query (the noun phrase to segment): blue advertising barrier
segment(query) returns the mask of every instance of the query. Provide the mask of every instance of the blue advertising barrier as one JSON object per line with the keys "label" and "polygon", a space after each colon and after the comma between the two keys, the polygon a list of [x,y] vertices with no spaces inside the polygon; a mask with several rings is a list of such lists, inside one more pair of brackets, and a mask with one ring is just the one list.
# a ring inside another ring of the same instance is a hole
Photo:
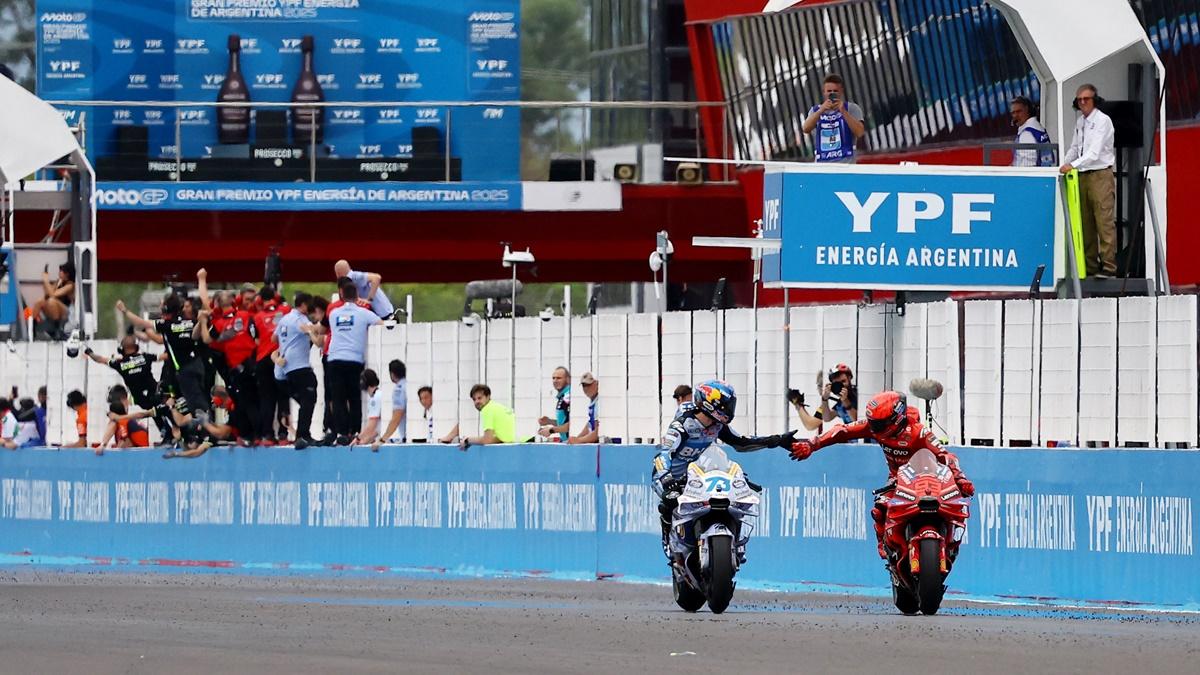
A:
{"label": "blue advertising barrier", "polygon": [[[670,577],[660,550],[655,497],[647,484],[654,447],[529,445],[474,449],[464,454],[446,446],[387,447],[379,454],[332,449],[213,450],[198,460],[163,461],[152,452],[114,452],[99,458],[86,451],[24,451],[0,453],[0,562],[19,563],[126,565],[149,569],[173,567],[274,571],[299,570],[434,571],[467,574],[541,574],[567,578],[612,578],[665,581]],[[1147,604],[1198,609],[1200,604],[1195,508],[1190,492],[1200,469],[1200,453],[1181,451],[956,448],[977,490],[962,552],[948,583],[952,594],[1042,601]],[[779,450],[733,455],[764,488],[764,508],[739,577],[743,586],[803,589],[851,588],[864,593],[886,593],[888,579],[876,552],[870,517],[871,491],[886,480],[883,459],[875,446],[849,445],[825,449],[804,463],[793,463]]]}
{"label": "blue advertising barrier", "polygon": [[763,237],[782,240],[781,249],[763,255],[763,279],[775,287],[935,290],[1008,290],[1029,287],[1039,265],[1061,278],[1055,267],[1056,233],[1062,229],[1057,172],[1051,169],[797,165],[786,170],[769,170],[764,179]]}
{"label": "blue advertising barrier", "polygon": [[292,210],[315,211],[326,210],[349,211],[518,211],[522,209],[522,184],[517,182],[477,183],[283,183],[226,183],[210,182],[180,183],[134,182],[110,183],[102,182],[97,185],[96,202],[100,210],[209,210],[216,209],[282,211]]}
{"label": "blue advertising barrier", "polygon": [[[464,180],[514,180],[518,177],[520,149],[519,114],[499,108],[458,109],[449,120],[445,108],[355,107],[352,102],[509,101],[520,99],[519,1],[513,0],[332,0],[322,2],[271,0],[37,0],[37,93],[46,100],[81,101],[215,102],[228,70],[228,37],[240,36],[241,69],[252,102],[289,102],[302,65],[301,39],[308,34],[315,39],[314,69],[327,101],[350,102],[327,113],[323,146],[336,157],[404,157],[413,155],[413,129],[431,126],[450,136],[450,154],[462,158]],[[116,129],[137,124],[148,128],[150,158],[175,158],[176,122],[182,125],[180,156],[187,158],[210,156],[218,136],[215,110],[204,107],[108,107],[87,108],[89,156],[106,156],[117,152]]]}

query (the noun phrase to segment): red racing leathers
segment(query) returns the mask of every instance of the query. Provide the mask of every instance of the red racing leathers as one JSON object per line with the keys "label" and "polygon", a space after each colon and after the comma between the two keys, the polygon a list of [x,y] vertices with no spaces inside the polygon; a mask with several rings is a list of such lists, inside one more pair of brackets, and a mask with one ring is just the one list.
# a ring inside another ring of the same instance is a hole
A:
{"label": "red racing leathers", "polygon": [[951,469],[962,494],[970,498],[974,493],[974,486],[961,470],[957,457],[945,449],[921,421],[919,411],[909,407],[906,412],[907,423],[897,432],[877,434],[871,430],[868,420],[861,419],[846,425],[837,426],[814,439],[797,441],[792,445],[791,457],[797,461],[806,459],[819,449],[831,445],[862,439],[869,439],[878,443],[882,449],[889,467],[889,489],[879,496],[871,513],[874,521],[880,556],[886,558],[883,546],[884,524],[886,516],[886,505],[892,494],[897,470],[909,461],[918,450],[927,449],[935,455],[938,461]]}

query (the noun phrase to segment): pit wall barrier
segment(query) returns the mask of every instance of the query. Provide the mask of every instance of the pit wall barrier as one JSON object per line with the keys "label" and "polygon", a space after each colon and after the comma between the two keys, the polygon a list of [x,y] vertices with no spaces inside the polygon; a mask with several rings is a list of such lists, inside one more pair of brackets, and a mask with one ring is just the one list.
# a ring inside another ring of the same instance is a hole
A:
{"label": "pit wall barrier", "polygon": [[[379,454],[345,448],[214,450],[196,460],[163,461],[153,452],[23,451],[0,453],[0,561],[12,565],[95,565],[134,570],[188,569],[270,573],[359,571],[368,572],[549,575],[558,578],[666,581],[654,496],[647,482],[654,446],[525,445],[477,447],[463,453],[450,446],[387,446]],[[977,490],[964,547],[949,581],[951,593],[1004,598],[1200,608],[1196,514],[1191,489],[1200,470],[1200,453],[1151,450],[956,449]],[[888,579],[876,552],[870,516],[871,491],[885,481],[883,460],[876,446],[846,445],[826,448],[804,463],[792,463],[781,449],[732,455],[764,489],[765,506],[739,578],[743,585],[789,589],[838,588],[867,593],[886,592]]]}
{"label": "pit wall barrier", "polygon": [[[820,399],[814,376],[841,362],[853,368],[862,404],[869,395],[887,388],[906,389],[911,378],[933,378],[945,384],[945,394],[933,407],[941,436],[956,444],[1001,446],[1104,445],[1115,447],[1200,447],[1198,376],[1200,317],[1196,294],[1154,298],[1131,297],[1076,300],[953,300],[908,305],[901,316],[894,305],[838,305],[643,314],[606,314],[545,320],[527,317],[512,320],[404,324],[371,330],[367,366],[379,372],[385,401],[390,401],[393,386],[386,374],[389,361],[401,358],[408,366],[408,440],[427,437],[417,393],[421,385],[433,386],[434,436],[440,439],[457,424],[464,433],[478,434],[478,415],[467,395],[475,383],[488,383],[496,399],[515,408],[519,439],[535,436],[539,418],[555,409],[555,395],[548,378],[556,366],[567,365],[576,378],[589,371],[599,379],[601,435],[628,443],[654,443],[674,414],[673,387],[715,377],[726,379],[739,391],[737,431],[769,435],[801,424],[784,397],[789,386],[804,392],[811,407]],[[92,403],[89,440],[98,442],[107,420],[99,409],[108,387],[121,381],[112,369],[65,355],[62,343],[34,342],[0,348],[0,394],[7,396],[12,386],[31,398],[42,384],[49,387],[49,443],[75,441],[74,415],[64,405],[66,393],[78,387]],[[572,401],[573,434],[588,417],[588,400],[577,386]],[[92,342],[97,354],[114,354],[115,340]],[[313,357],[319,396],[324,396],[320,360]],[[322,422],[318,406],[314,429]]]}

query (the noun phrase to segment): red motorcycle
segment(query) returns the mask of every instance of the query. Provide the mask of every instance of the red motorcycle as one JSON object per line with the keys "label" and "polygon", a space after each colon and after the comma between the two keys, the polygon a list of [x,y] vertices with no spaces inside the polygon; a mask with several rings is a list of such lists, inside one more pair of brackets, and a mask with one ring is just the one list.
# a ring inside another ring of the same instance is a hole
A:
{"label": "red motorcycle", "polygon": [[938,463],[932,451],[921,449],[898,471],[895,484],[881,489],[876,493],[887,500],[887,515],[885,523],[885,544],[892,581],[894,603],[902,613],[933,615],[938,611],[946,588],[944,582],[956,559],[969,515],[969,499],[961,495],[950,468]]}

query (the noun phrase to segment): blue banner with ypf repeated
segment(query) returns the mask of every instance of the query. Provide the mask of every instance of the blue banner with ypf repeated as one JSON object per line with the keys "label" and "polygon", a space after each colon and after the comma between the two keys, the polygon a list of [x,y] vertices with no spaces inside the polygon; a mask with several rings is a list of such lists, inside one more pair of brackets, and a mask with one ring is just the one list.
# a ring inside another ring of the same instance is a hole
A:
{"label": "blue banner with ypf repeated", "polygon": [[324,210],[347,211],[516,211],[522,209],[522,185],[518,182],[474,183],[241,183],[195,182],[187,183],[133,182],[111,183],[102,182],[97,184],[96,201],[99,210],[186,210],[317,211]]}
{"label": "blue banner with ypf repeated", "polygon": [[785,287],[916,290],[1009,290],[1029,287],[1040,265],[1054,275],[1056,229],[1062,228],[1057,175],[1053,169],[1032,170],[932,167],[834,166],[806,165],[784,171],[769,172],[764,179],[763,237],[782,241],[780,250],[763,256],[764,282]]}
{"label": "blue banner with ypf repeated", "polygon": [[[251,102],[288,102],[302,70],[302,38],[314,37],[314,71],[327,102],[347,102],[346,106],[327,109],[321,152],[335,158],[412,157],[429,140],[432,127],[443,141],[449,132],[451,156],[462,158],[463,180],[515,180],[519,173],[519,113],[508,108],[356,107],[356,102],[513,101],[520,99],[519,1],[511,0],[38,0],[38,94],[47,100],[114,101],[215,102],[231,66],[230,41],[236,34],[241,70]],[[176,123],[182,126],[179,152],[183,158],[212,158],[217,141],[217,115],[213,107],[78,106],[65,110],[71,116],[87,111],[89,154],[100,157],[126,152],[117,143],[118,128],[143,125],[148,130],[149,159],[176,157]]]}

